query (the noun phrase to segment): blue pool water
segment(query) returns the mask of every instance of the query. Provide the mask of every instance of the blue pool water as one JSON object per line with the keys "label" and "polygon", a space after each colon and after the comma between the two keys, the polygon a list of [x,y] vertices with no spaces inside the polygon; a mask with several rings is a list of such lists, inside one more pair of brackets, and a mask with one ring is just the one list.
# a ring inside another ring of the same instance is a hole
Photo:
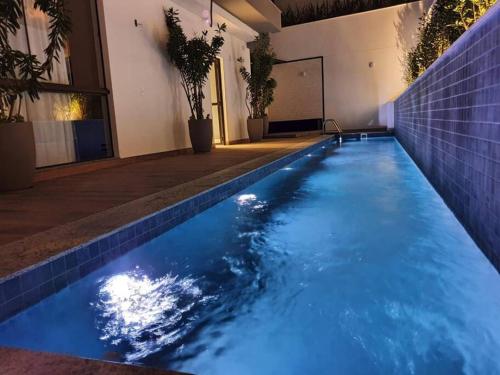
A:
{"label": "blue pool water", "polygon": [[0,325],[0,344],[109,360],[136,363],[202,374],[500,374],[500,277],[397,142],[391,139],[349,143],[321,150],[287,167],[137,249]]}

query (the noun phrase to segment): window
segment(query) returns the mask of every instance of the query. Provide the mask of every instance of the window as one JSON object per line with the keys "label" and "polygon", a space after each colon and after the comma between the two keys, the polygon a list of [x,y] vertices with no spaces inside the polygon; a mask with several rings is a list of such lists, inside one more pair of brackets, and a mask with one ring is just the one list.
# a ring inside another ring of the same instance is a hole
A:
{"label": "window", "polygon": [[[55,62],[53,74],[42,85],[41,99],[35,102],[25,101],[23,112],[28,120],[33,122],[36,143],[37,167],[42,167],[113,157],[112,142],[108,114],[107,93],[103,72],[102,53],[100,44],[96,0],[65,0],[72,19],[72,33],[59,62]],[[35,0],[24,0],[25,20],[21,33],[17,35],[15,43],[17,47],[39,56],[41,60],[48,41],[47,33],[49,20],[47,16],[33,7]]]}

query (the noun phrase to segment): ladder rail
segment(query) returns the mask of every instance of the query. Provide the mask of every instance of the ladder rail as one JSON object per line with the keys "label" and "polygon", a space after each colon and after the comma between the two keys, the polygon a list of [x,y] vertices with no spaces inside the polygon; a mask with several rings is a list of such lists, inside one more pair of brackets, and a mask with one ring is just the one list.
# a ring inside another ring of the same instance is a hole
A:
{"label": "ladder rail", "polygon": [[326,127],[329,123],[333,124],[339,135],[341,136],[343,133],[342,129],[340,125],[337,120],[333,119],[325,119],[323,123],[323,134],[326,134]]}

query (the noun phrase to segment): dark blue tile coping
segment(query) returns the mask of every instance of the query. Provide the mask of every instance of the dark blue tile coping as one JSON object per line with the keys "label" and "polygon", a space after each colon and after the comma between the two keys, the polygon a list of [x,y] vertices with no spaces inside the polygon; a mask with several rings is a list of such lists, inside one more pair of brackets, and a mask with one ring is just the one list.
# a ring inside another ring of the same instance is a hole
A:
{"label": "dark blue tile coping", "polygon": [[207,209],[228,198],[274,172],[333,141],[335,137],[331,137],[320,142],[288,155],[205,191],[99,237],[89,242],[70,249],[47,260],[20,271],[14,274],[0,279],[0,322],[4,321],[45,298],[57,292],[124,254],[160,235]]}

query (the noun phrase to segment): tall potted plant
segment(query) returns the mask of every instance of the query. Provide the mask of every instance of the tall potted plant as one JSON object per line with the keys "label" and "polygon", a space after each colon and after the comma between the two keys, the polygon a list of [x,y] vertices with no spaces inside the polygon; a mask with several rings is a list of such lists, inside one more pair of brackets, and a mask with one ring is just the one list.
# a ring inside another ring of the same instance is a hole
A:
{"label": "tall potted plant", "polygon": [[204,117],[203,100],[205,96],[203,91],[211,68],[220,52],[224,43],[222,33],[226,31],[226,24],[218,25],[210,42],[207,37],[208,32],[204,31],[198,36],[188,39],[180,25],[180,21],[177,10],[170,8],[165,11],[165,20],[169,33],[167,45],[167,53],[171,61],[180,73],[182,86],[187,98],[191,112],[191,116],[189,120],[189,133],[194,152],[210,152],[212,148],[213,138],[212,120],[208,116]]}
{"label": "tall potted plant", "polygon": [[32,101],[39,99],[40,84],[46,74],[50,79],[53,68],[54,61],[59,61],[60,53],[66,41],[71,29],[71,22],[64,5],[64,0],[35,0],[34,8],[44,13],[50,18],[49,29],[49,42],[45,49],[45,58],[42,63],[35,55],[16,49],[12,43],[21,28],[24,18],[23,0],[9,0],[0,2],[0,191],[23,189],[33,186],[35,170],[35,143],[32,123],[25,120],[22,114],[22,103],[26,95]]}
{"label": "tall potted plant", "polygon": [[[270,77],[275,59],[275,55],[270,46],[270,39],[268,33],[261,33],[256,38],[251,50],[251,68],[250,72],[243,66],[240,67],[240,73],[247,85],[246,96],[246,102],[249,113],[247,125],[250,141],[255,142],[261,140],[264,133],[268,134],[264,126],[267,121],[266,110],[273,101],[274,90],[277,85],[276,81]],[[238,59],[242,63],[243,59]]]}

